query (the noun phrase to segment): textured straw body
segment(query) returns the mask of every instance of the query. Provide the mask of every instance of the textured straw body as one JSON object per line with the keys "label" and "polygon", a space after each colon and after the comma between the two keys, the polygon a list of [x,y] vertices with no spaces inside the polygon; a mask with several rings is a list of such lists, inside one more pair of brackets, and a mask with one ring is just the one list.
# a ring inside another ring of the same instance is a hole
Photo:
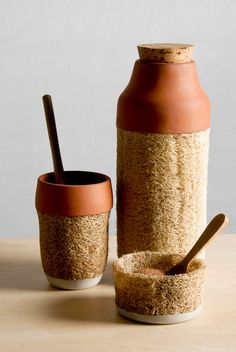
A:
{"label": "textured straw body", "polygon": [[42,214],[38,213],[40,230],[40,243],[42,263],[44,271],[49,277],[58,278],[66,280],[81,280],[95,278],[103,274],[106,265],[108,249],[108,223],[110,211],[104,213],[95,215],[77,216],[69,217],[65,216]]}
{"label": "textured straw body", "polygon": [[[125,315],[132,318],[132,313],[138,314],[136,317],[142,321],[147,322],[160,322],[165,318],[166,322],[170,322],[172,316],[172,323],[186,320],[186,314],[190,313],[187,317],[191,318],[191,313],[199,312],[202,305],[202,295],[203,285],[205,278],[206,267],[201,260],[196,260],[191,263],[188,274],[183,274],[171,276],[163,276],[148,274],[143,274],[144,269],[151,271],[157,268],[161,269],[165,271],[167,270],[182,259],[182,255],[170,255],[146,251],[125,255],[113,263],[113,273],[115,285],[116,299],[115,297],[116,304],[121,311],[125,312]],[[145,320],[143,316],[148,316],[156,319]]]}
{"label": "textured straw body", "polygon": [[135,132],[118,129],[117,164],[117,218],[119,255],[139,251],[148,250],[172,253],[187,253],[206,225],[206,201],[209,130],[185,134],[163,134]]}
{"label": "textured straw body", "polygon": [[[117,110],[117,223],[118,255],[147,250],[154,251],[163,251],[169,253],[186,253],[192,246],[206,225],[206,204],[210,111],[209,100],[201,88],[198,78],[195,63],[189,60],[189,51],[187,51],[188,60],[183,63],[175,63],[139,60],[135,63],[130,82],[119,98]],[[154,52],[149,48],[149,55]]]}

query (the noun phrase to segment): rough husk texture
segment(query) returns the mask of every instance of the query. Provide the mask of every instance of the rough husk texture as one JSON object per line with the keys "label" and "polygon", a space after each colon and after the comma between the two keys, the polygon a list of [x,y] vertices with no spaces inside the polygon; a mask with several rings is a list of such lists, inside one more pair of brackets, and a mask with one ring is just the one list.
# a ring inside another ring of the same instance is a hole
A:
{"label": "rough husk texture", "polygon": [[206,224],[206,203],[209,130],[185,134],[163,134],[132,132],[118,128],[117,161],[117,223],[118,255],[147,250],[170,253],[184,253],[188,252],[201,233]]}
{"label": "rough husk texture", "polygon": [[148,275],[139,272],[148,267],[151,271],[158,268],[163,270],[167,270],[183,258],[181,255],[170,255],[147,251],[147,252],[132,253],[124,256],[113,263],[113,274],[115,285],[116,298],[115,299],[117,306],[129,312],[133,312],[148,315],[169,315],[195,311],[202,303],[202,292],[206,269],[204,262],[200,260],[196,260],[191,263],[188,273],[171,276]]}
{"label": "rough husk texture", "polygon": [[73,280],[93,278],[101,275],[104,271],[106,264],[108,249],[108,222],[110,211],[96,215],[82,216],[63,216],[43,214],[38,213],[40,232],[40,245],[43,268],[46,274],[52,277],[68,280]]}

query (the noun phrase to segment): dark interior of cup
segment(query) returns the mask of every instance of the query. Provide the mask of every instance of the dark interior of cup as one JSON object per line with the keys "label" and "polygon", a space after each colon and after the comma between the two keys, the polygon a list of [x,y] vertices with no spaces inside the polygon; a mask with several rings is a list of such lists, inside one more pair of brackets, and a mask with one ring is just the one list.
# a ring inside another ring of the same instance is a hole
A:
{"label": "dark interior of cup", "polygon": [[[101,183],[107,181],[108,177],[106,175],[94,172],[84,171],[65,171],[64,174],[65,184],[68,185],[83,185],[96,184]],[[55,180],[55,176],[53,172],[48,174],[47,175],[47,179],[46,177],[45,181],[51,183],[56,183]]]}

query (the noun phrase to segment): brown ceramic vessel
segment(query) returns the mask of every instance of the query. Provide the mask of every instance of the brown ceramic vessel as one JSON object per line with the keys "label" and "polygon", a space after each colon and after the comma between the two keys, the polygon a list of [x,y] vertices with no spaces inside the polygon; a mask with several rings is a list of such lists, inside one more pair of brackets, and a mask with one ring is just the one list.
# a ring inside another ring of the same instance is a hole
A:
{"label": "brown ceramic vessel", "polygon": [[102,213],[111,210],[112,206],[112,194],[111,181],[109,177],[103,174],[93,172],[81,171],[65,171],[65,184],[55,184],[54,173],[49,173],[41,175],[38,179],[36,194],[36,208],[40,213],[53,214],[64,216],[74,216],[93,215]]}
{"label": "brown ceramic vessel", "polygon": [[119,98],[117,112],[117,127],[127,130],[140,132],[159,133],[186,133],[195,132],[208,129],[210,126],[210,106],[208,98],[202,89],[198,79],[195,61],[184,63],[161,63],[153,61],[136,60],[129,84]]}

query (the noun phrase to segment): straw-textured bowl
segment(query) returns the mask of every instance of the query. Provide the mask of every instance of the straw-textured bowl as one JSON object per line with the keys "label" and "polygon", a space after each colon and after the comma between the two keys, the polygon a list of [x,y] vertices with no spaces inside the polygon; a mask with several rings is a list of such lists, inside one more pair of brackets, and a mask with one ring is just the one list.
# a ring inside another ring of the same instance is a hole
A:
{"label": "straw-textured bowl", "polygon": [[164,272],[182,259],[183,255],[171,254],[163,254],[155,252],[145,251],[147,252],[140,252],[124,255],[113,263],[113,274],[115,285],[116,298],[115,300],[120,314],[130,319],[146,323],[161,324],[168,324],[182,322],[193,318],[199,314],[202,306],[202,290],[206,269],[204,262],[198,258],[191,263],[188,273],[171,276],[163,275],[159,275],[158,269],[164,270]]}

